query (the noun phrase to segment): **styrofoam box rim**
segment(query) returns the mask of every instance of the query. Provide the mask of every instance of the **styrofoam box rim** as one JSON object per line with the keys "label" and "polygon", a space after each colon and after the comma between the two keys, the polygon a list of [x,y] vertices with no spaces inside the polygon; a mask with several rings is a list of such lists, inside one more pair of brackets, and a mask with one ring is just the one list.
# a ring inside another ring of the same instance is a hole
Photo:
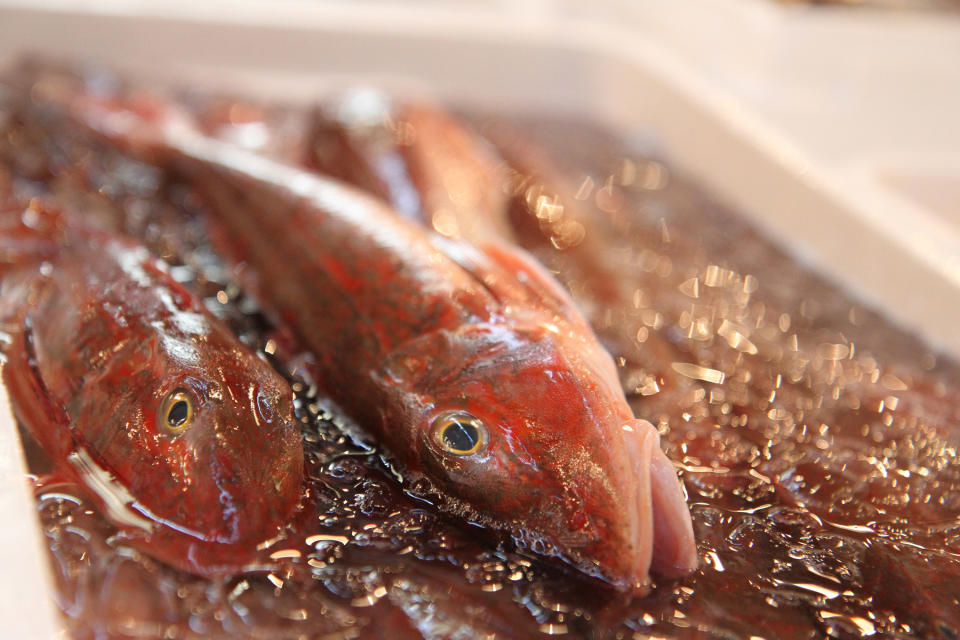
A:
{"label": "styrofoam box rim", "polygon": [[[587,117],[629,135],[652,130],[672,161],[747,216],[803,260],[810,263],[895,320],[918,331],[934,345],[960,354],[960,334],[949,325],[960,309],[960,278],[956,234],[935,218],[865,180],[840,179],[802,154],[790,140],[735,100],[709,86],[665,48],[637,37],[636,32],[612,21],[575,19],[546,9],[542,2],[516,4],[509,22],[500,9],[514,6],[480,2],[456,9],[425,3],[419,10],[391,3],[344,4],[334,3],[223,1],[153,3],[134,0],[101,1],[94,9],[79,9],[74,1],[14,2],[0,0],[0,64],[41,45],[45,55],[91,60],[159,79],[190,82],[295,100],[309,99],[331,83],[369,81],[429,91],[450,103],[510,112],[557,113]],[[0,599],[0,620],[18,625],[16,638],[48,637],[51,633],[48,597],[41,583],[24,586],[23,575],[41,575],[36,554],[23,554],[18,565],[5,565],[0,592],[23,597]],[[18,450],[1,444],[17,440],[7,412],[0,407],[0,480],[12,486],[24,478]],[[0,500],[0,517],[37,526],[27,502],[8,505]],[[917,221],[905,235],[903,217]],[[25,602],[36,602],[37,611],[30,611]]]}

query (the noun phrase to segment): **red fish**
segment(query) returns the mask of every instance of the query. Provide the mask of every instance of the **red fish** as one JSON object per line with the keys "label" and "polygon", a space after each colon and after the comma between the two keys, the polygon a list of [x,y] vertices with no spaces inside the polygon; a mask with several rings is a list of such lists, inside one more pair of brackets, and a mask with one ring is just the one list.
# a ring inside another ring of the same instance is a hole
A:
{"label": "red fish", "polygon": [[603,252],[596,245],[596,239],[587,232],[589,217],[545,154],[539,153],[515,132],[493,128],[495,146],[441,108],[423,100],[399,99],[373,87],[359,87],[324,98],[309,116],[299,162],[305,167],[337,178],[380,197],[407,218],[438,231],[479,245],[487,241],[521,243],[530,250],[545,245],[559,251],[577,251],[576,264],[592,276],[591,292],[602,299],[620,299],[619,275],[594,263]]}
{"label": "red fish", "polygon": [[697,562],[690,518],[673,466],[659,448],[659,435],[650,423],[634,417],[619,385],[614,364],[561,288],[538,266],[522,253],[492,243],[479,248],[424,232],[375,199],[337,182],[239,150],[199,134],[186,117],[153,100],[127,104],[59,90],[55,99],[78,122],[136,155],[167,167],[195,186],[206,200],[216,231],[253,291],[314,352],[316,377],[326,392],[397,459],[410,479],[426,478],[445,495],[445,507],[479,523],[510,532],[519,545],[562,560],[621,589],[641,594],[648,588],[650,567],[667,577],[689,573]]}
{"label": "red fish", "polygon": [[[408,219],[439,232],[477,243],[513,240],[512,224],[527,230],[519,238],[560,251],[576,252],[576,263],[590,279],[591,293],[601,299],[623,299],[623,287],[635,285],[595,259],[604,253],[595,246],[596,239],[584,231],[588,216],[547,158],[530,146],[500,132],[495,151],[485,139],[442,109],[423,100],[399,99],[373,87],[358,87],[325,98],[311,113],[300,161],[305,167],[343,180],[383,199]],[[673,362],[668,346],[650,339],[645,357],[654,363]],[[607,340],[632,346],[634,329],[625,341],[623,335],[604,335]],[[498,155],[506,150],[506,159]]]}
{"label": "red fish", "polygon": [[512,232],[506,218],[505,166],[488,144],[444,111],[424,101],[398,100],[375,88],[362,87],[348,90],[327,98],[318,106],[310,119],[304,162],[307,167],[341,179],[381,198],[405,218],[424,223],[445,236],[463,238],[475,243],[512,241]]}
{"label": "red fish", "polygon": [[276,535],[299,501],[303,470],[302,441],[292,413],[292,392],[286,381],[242,343],[167,273],[166,266],[133,241],[101,231],[81,228],[73,218],[36,201],[26,207],[7,201],[0,210],[0,324],[5,334],[3,375],[17,418],[49,455],[57,471],[84,486],[133,545],[180,569],[202,574],[237,570],[253,563],[257,544]]}
{"label": "red fish", "polygon": [[[588,303],[583,308],[605,344],[649,372],[645,380],[661,380],[672,386],[688,386],[688,379],[674,372],[668,364],[682,359],[672,343],[652,334],[638,350],[636,319],[611,323],[607,316],[614,301],[630,299],[642,282],[620,264],[610,261],[599,236],[602,223],[595,212],[576,197],[576,192],[549,157],[519,131],[494,124],[484,126],[485,139],[439,107],[422,100],[401,99],[369,86],[328,96],[310,113],[305,144],[284,146],[299,153],[298,162],[311,169],[344,180],[385,200],[408,218],[435,230],[450,226],[457,236],[475,244],[497,239],[514,240],[546,262],[560,253],[567,254],[562,270],[565,284],[588,292]],[[463,200],[460,176],[470,176],[469,206],[454,206],[449,203]]]}

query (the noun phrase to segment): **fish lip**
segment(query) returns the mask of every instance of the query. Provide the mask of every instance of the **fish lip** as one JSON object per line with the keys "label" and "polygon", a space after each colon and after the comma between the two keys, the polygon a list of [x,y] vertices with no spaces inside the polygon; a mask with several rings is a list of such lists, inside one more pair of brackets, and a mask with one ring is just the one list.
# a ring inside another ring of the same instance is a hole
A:
{"label": "fish lip", "polygon": [[645,420],[631,419],[622,424],[621,456],[617,468],[609,478],[619,490],[618,502],[622,505],[613,521],[608,523],[604,537],[584,545],[556,544],[555,554],[584,573],[603,580],[619,591],[638,597],[650,592],[652,574],[665,578],[677,578],[692,572],[697,566],[698,558],[688,506],[673,464],[660,447],[660,437],[655,427]]}
{"label": "fish lip", "polygon": [[647,587],[649,583],[649,572],[653,559],[654,537],[654,526],[653,501],[651,485],[651,462],[655,450],[659,450],[659,435],[650,423],[640,420],[626,422],[622,427],[624,446],[636,482],[632,499],[628,504],[634,508],[627,508],[625,525],[627,529],[625,543],[630,545],[629,549],[624,549],[621,557],[627,558],[624,574],[623,586],[636,590]]}
{"label": "fish lip", "polygon": [[[567,512],[563,519],[552,522],[550,532],[515,532],[514,536],[521,546],[529,548],[539,555],[554,556],[586,575],[602,580],[617,590],[643,596],[651,589],[649,576],[654,546],[653,501],[651,495],[651,462],[659,445],[659,437],[652,425],[643,421],[629,421],[622,424],[623,434],[613,451],[606,477],[598,488],[600,492],[589,491],[580,500],[599,501],[596,512],[588,502],[582,502],[577,512]],[[585,507],[593,523],[577,535],[570,535],[576,528],[571,519],[579,514]]]}
{"label": "fish lip", "polygon": [[653,499],[653,523],[654,529],[653,552],[651,568],[654,573],[667,578],[681,577],[694,571],[698,565],[698,555],[691,517],[686,497],[673,464],[659,446],[654,450],[651,462],[651,492]]}
{"label": "fish lip", "polygon": [[666,578],[675,578],[690,574],[697,566],[697,552],[690,514],[685,495],[672,463],[660,447],[660,437],[655,427],[646,420],[634,419],[623,425],[627,453],[632,456],[637,479],[635,501],[638,520],[635,524],[634,548],[637,554],[632,570],[626,577],[636,585],[649,584],[650,573]]}

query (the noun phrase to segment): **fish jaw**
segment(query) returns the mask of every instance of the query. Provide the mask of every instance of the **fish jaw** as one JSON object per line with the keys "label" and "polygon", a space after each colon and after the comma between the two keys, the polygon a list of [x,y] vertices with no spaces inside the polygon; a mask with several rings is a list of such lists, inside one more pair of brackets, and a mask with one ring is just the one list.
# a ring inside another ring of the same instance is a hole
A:
{"label": "fish jaw", "polygon": [[674,466],[658,445],[651,455],[650,470],[653,524],[654,528],[653,544],[652,570],[657,574],[667,578],[681,577],[694,571],[698,565],[698,558],[691,517],[682,486],[678,480]]}
{"label": "fish jaw", "polygon": [[[654,450],[659,448],[656,432],[641,425],[628,423],[623,426],[623,451],[627,454],[626,475],[617,478],[617,467],[611,469],[611,482],[623,497],[625,502],[622,519],[611,527],[613,535],[599,541],[590,555],[601,560],[599,568],[614,585],[624,590],[642,592],[649,590],[649,574],[653,553],[653,499],[651,494],[650,469]],[[618,544],[616,538],[623,538]]]}
{"label": "fish jaw", "polygon": [[[576,475],[568,475],[568,485],[582,500],[577,508],[567,510],[560,522],[543,522],[540,526],[549,555],[555,555],[584,572],[608,582],[618,590],[640,597],[650,591],[651,573],[664,578],[676,578],[689,574],[697,567],[697,553],[689,512],[682,489],[673,466],[661,449],[657,430],[646,420],[634,419],[622,423],[620,443],[611,442],[615,450],[605,464],[606,478],[601,488],[584,481],[578,486]],[[586,534],[578,538],[564,534],[578,529]],[[585,517],[590,523],[585,531],[583,524]]]}
{"label": "fish jaw", "polygon": [[[628,468],[633,468],[633,476],[619,479],[613,478],[614,483],[632,484],[634,515],[625,518],[622,525],[626,530],[623,535],[633,540],[633,544],[623,544],[623,559],[621,564],[614,563],[608,569],[612,581],[625,590],[642,591],[646,588],[650,572],[665,578],[681,577],[693,571],[697,565],[697,553],[688,506],[674,467],[660,447],[659,434],[650,422],[635,418],[622,426],[624,450],[629,458]],[[623,494],[628,500],[632,489],[624,485]]]}

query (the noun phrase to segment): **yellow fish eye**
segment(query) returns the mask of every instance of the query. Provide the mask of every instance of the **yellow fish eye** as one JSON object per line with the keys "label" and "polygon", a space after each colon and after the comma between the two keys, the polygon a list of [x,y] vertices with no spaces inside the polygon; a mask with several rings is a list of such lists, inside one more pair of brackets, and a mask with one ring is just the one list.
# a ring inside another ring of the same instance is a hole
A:
{"label": "yellow fish eye", "polygon": [[462,411],[450,411],[441,414],[434,419],[432,431],[434,441],[445,452],[460,456],[468,456],[485,450],[489,442],[489,435],[487,429],[481,420],[470,414]]}
{"label": "yellow fish eye", "polygon": [[161,404],[158,418],[158,422],[164,430],[175,435],[183,432],[191,425],[194,415],[194,400],[188,392],[182,389],[178,389],[168,394]]}

